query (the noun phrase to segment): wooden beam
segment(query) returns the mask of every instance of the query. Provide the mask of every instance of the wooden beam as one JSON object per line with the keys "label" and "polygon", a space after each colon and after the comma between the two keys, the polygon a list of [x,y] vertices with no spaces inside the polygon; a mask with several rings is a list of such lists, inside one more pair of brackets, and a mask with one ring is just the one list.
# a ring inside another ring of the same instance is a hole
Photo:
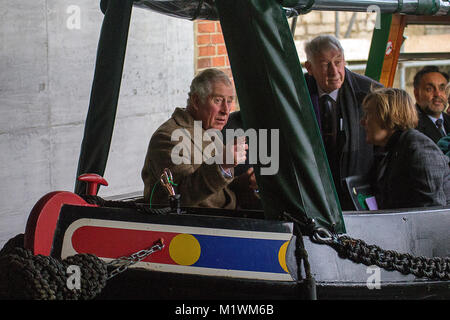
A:
{"label": "wooden beam", "polygon": [[405,20],[406,25],[450,25],[450,17],[448,16],[431,16],[411,15],[407,15],[409,16],[405,16],[406,22]]}
{"label": "wooden beam", "polygon": [[393,14],[385,55],[381,74],[380,81],[384,86],[388,87],[392,87],[398,62],[400,51],[403,41],[403,34],[405,26],[405,15]]}

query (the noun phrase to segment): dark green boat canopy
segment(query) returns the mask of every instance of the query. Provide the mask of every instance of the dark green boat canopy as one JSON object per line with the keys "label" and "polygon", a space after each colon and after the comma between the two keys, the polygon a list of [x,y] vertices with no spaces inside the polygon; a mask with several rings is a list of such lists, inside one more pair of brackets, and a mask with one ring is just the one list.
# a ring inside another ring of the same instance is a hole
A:
{"label": "dark green boat canopy", "polygon": [[[306,217],[315,221],[317,226],[321,226],[336,232],[345,232],[341,211],[334,188],[319,130],[307,89],[297,52],[286,17],[279,2],[271,0],[217,0],[216,3],[232,69],[244,125],[247,128],[279,130],[278,150],[279,154],[279,171],[273,175],[260,175],[256,172],[266,216],[271,219],[281,219],[284,211],[298,218]],[[273,145],[269,144],[269,150],[273,150]]]}

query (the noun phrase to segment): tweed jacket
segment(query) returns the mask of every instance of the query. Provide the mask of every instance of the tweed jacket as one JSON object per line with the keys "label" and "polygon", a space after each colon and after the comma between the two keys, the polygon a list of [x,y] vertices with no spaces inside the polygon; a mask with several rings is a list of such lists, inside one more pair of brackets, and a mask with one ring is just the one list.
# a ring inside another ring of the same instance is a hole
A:
{"label": "tweed jacket", "polygon": [[379,209],[404,208],[436,206],[441,206],[449,204],[450,198],[450,178],[449,159],[442,152],[433,141],[415,129],[403,131],[398,131],[393,134],[386,146],[387,154],[381,163],[378,169],[378,175],[376,187],[376,197]]}
{"label": "tweed jacket", "polygon": [[[177,107],[170,119],[160,126],[151,137],[141,175],[144,183],[144,201],[149,202],[151,196],[152,204],[168,204],[168,193],[158,182],[165,168],[169,168],[172,172],[176,193],[181,194],[181,205],[193,207],[210,207],[232,209],[236,209],[236,197],[233,191],[228,188],[229,183],[233,181],[233,177],[226,177],[217,163],[207,164],[204,158],[198,159],[198,153],[203,154],[203,150],[212,143],[202,138],[206,132],[202,127],[200,141],[194,137],[194,118],[184,109]],[[187,149],[176,149],[183,161],[179,164],[173,163],[172,152],[177,145]],[[172,142],[172,133],[177,130],[184,133],[182,137],[178,136]],[[194,158],[197,151],[197,162]],[[186,150],[191,152],[184,152]]]}
{"label": "tweed jacket", "polygon": [[[436,143],[442,138],[441,134],[440,134],[439,130],[430,118],[416,105],[419,117],[419,121],[418,123],[417,130],[418,130],[427,136]],[[443,127],[448,135],[450,132],[450,115],[444,112],[443,115],[444,122],[443,123]]]}

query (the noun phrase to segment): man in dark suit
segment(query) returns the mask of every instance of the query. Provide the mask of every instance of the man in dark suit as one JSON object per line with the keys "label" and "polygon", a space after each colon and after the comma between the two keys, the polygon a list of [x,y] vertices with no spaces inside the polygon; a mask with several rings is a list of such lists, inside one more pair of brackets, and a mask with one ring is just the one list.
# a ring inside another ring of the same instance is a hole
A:
{"label": "man in dark suit", "polygon": [[333,36],[323,35],[317,37],[306,43],[305,48],[307,59],[305,66],[308,72],[305,77],[318,123],[322,136],[331,171],[342,209],[351,210],[355,209],[346,190],[344,179],[349,176],[359,175],[368,176],[372,168],[374,157],[374,148],[366,143],[365,132],[360,123],[363,114],[362,107],[362,101],[373,86],[383,86],[367,77],[355,73],[345,68],[344,51],[339,41]]}
{"label": "man in dark suit", "polygon": [[449,78],[448,74],[441,71],[435,66],[426,66],[417,73],[414,78],[414,94],[416,101],[416,105],[419,115],[419,121],[417,129],[426,135],[436,143],[444,136],[450,133],[450,116],[446,113],[444,111],[447,105],[447,99],[445,91]]}

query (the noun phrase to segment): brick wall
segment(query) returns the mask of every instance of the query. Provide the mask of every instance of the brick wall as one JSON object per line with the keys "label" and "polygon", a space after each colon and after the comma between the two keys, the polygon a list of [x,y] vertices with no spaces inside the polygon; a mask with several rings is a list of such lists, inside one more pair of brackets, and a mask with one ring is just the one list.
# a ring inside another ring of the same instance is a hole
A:
{"label": "brick wall", "polygon": [[200,20],[195,22],[195,44],[196,48],[195,53],[195,70],[198,72],[204,69],[212,67],[217,68],[222,70],[231,76],[231,71],[220,23],[217,21],[206,21]]}
{"label": "brick wall", "polygon": [[[215,67],[223,70],[232,77],[228,58],[221,29],[220,22],[214,21],[198,20],[194,22],[195,42],[195,71],[196,73],[206,68]],[[335,12],[312,12],[307,15],[300,16],[297,26],[295,40],[306,40],[323,33],[334,34],[335,29]],[[360,13],[354,22],[351,37],[370,38],[374,25],[375,15]],[[352,13],[339,13],[340,17],[341,29],[343,35],[351,17]]]}
{"label": "brick wall", "polygon": [[[225,72],[233,81],[230,65],[224,40],[222,33],[221,26],[219,21],[211,21],[199,20],[194,22],[194,30],[195,34],[194,37],[195,45],[194,62],[195,74],[207,68],[217,68]],[[236,109],[239,109],[238,104],[236,104]]]}

